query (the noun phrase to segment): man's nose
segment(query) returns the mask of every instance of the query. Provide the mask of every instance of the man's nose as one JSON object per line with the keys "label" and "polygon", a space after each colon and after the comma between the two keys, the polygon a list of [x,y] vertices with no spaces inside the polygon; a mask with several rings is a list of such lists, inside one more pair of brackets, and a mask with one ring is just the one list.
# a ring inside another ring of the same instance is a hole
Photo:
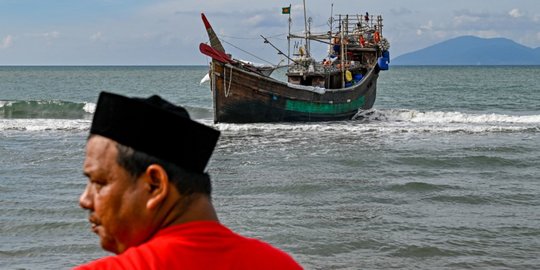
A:
{"label": "man's nose", "polygon": [[85,188],[79,199],[79,203],[82,208],[84,209],[91,210],[93,206],[92,204],[91,187],[90,183],[88,183]]}

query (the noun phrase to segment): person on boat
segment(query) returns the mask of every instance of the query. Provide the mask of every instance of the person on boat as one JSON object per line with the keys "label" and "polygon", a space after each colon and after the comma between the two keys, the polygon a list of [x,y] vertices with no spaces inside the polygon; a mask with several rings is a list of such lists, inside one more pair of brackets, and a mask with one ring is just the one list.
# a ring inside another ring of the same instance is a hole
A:
{"label": "person on boat", "polygon": [[299,53],[300,57],[304,57],[304,56],[306,53],[304,46],[300,46],[299,49]]}
{"label": "person on boat", "polygon": [[339,33],[340,35],[339,31],[333,39],[332,45],[333,51],[334,53],[332,54],[338,57],[339,57],[341,52],[341,41],[339,37]]}
{"label": "person on boat", "polygon": [[332,65],[332,62],[329,57],[327,60],[326,57],[323,61],[323,66],[328,67]]}
{"label": "person on boat", "polygon": [[79,200],[80,206],[88,211],[92,231],[99,236],[102,248],[116,254],[79,266],[74,269],[301,269],[300,265],[289,255],[267,243],[239,235],[220,223],[211,200],[211,186],[210,177],[204,170],[218,140],[220,132],[190,119],[188,112],[184,109],[155,96],[146,99],[131,98],[102,91],[99,97],[87,142],[83,171],[89,180]]}
{"label": "person on boat", "polygon": [[366,32],[366,44],[368,45],[372,45],[374,43],[373,30],[370,30]]}
{"label": "person on boat", "polygon": [[365,47],[366,43],[365,39],[363,35],[360,35],[359,38],[359,42],[361,46],[361,47]]}

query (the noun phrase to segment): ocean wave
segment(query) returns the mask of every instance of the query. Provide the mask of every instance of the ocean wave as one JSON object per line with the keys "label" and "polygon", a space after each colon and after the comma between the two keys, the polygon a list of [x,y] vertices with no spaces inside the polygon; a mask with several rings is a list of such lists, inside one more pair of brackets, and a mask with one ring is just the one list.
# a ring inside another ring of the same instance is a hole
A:
{"label": "ocean wave", "polygon": [[435,184],[419,182],[407,182],[409,183],[400,184],[396,184],[390,185],[387,189],[391,191],[400,192],[423,192],[440,191],[448,189],[459,189],[459,187],[455,186],[447,185]]}
{"label": "ocean wave", "polygon": [[484,204],[496,203],[499,201],[495,199],[497,198],[487,195],[465,194],[467,195],[439,195],[423,199],[425,200],[433,202],[447,203],[458,204],[483,205]]}
{"label": "ocean wave", "polygon": [[385,110],[371,110],[364,112],[362,112],[356,116],[358,118],[360,115],[362,120],[375,121],[400,122],[427,123],[475,123],[479,124],[496,123],[515,123],[536,124],[540,124],[540,115],[517,115],[497,114],[493,113],[487,114],[474,114],[459,112],[428,111],[424,112],[415,110],[395,109],[389,109]]}
{"label": "ocean wave", "polygon": [[459,256],[463,252],[447,249],[441,248],[434,246],[426,246],[410,245],[406,245],[401,247],[390,255],[398,257],[415,258],[437,257],[446,256]]}
{"label": "ocean wave", "polygon": [[[74,102],[58,100],[34,100],[30,101],[8,100],[0,100],[0,119],[33,119],[31,118],[40,119],[90,119],[94,113],[96,108],[96,104],[91,102]],[[213,114],[211,109],[199,107],[185,106],[193,119],[201,119],[212,120]]]}
{"label": "ocean wave", "polygon": [[[195,107],[187,107],[192,118],[206,125],[212,126],[222,131],[231,133],[248,134],[254,133],[261,134],[293,133],[310,134],[320,136],[340,134],[364,135],[383,134],[432,133],[498,133],[505,132],[540,133],[540,115],[475,114],[470,114],[459,112],[449,112],[405,110],[393,109],[370,110],[354,120],[344,121],[316,122],[236,124],[219,123],[214,125],[211,109]],[[0,101],[0,130],[84,130],[88,128],[97,104],[92,103],[59,101]]]}
{"label": "ocean wave", "polygon": [[78,119],[90,119],[95,110],[95,103],[79,102],[73,102],[57,100],[34,100],[32,101],[0,101],[0,119]]}

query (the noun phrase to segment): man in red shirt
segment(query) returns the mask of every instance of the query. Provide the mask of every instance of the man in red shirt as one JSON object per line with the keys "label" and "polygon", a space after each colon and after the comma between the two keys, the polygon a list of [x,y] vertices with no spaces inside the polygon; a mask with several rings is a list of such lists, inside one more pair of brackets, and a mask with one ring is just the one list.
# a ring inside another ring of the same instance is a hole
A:
{"label": "man in red shirt", "polygon": [[83,167],[84,173],[88,178],[88,183],[80,199],[80,206],[89,211],[89,219],[93,232],[99,236],[102,248],[118,255],[106,257],[75,268],[77,269],[303,269],[288,254],[264,242],[238,235],[219,223],[210,195],[211,191],[210,176],[203,172],[220,135],[218,131],[191,120],[186,110],[155,96],[146,99],[130,98],[110,93],[102,92],[99,97],[86,148],[86,156]]}

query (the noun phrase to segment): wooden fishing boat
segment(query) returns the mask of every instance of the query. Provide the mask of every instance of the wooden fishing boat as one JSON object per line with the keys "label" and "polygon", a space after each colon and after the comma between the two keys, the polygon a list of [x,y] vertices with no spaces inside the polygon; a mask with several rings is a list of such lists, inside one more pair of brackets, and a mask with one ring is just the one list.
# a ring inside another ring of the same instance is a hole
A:
{"label": "wooden fishing boat", "polygon": [[[289,33],[289,43],[292,38],[303,38],[305,42],[292,57],[288,54],[289,63],[287,73],[287,82],[270,77],[271,70],[267,67],[259,67],[247,62],[234,59],[226,53],[221,43],[204,14],[201,15],[210,40],[210,45],[200,43],[200,52],[212,58],[209,75],[214,107],[214,122],[235,123],[308,121],[326,121],[351,119],[360,111],[371,109],[376,99],[377,82],[379,71],[388,69],[389,55],[389,43],[382,35],[382,17],[365,15],[337,15],[332,17],[337,26],[325,34],[298,36]],[[323,42],[329,45],[329,55],[324,61],[317,61],[309,54],[309,41]],[[278,50],[279,54],[285,54]]]}

